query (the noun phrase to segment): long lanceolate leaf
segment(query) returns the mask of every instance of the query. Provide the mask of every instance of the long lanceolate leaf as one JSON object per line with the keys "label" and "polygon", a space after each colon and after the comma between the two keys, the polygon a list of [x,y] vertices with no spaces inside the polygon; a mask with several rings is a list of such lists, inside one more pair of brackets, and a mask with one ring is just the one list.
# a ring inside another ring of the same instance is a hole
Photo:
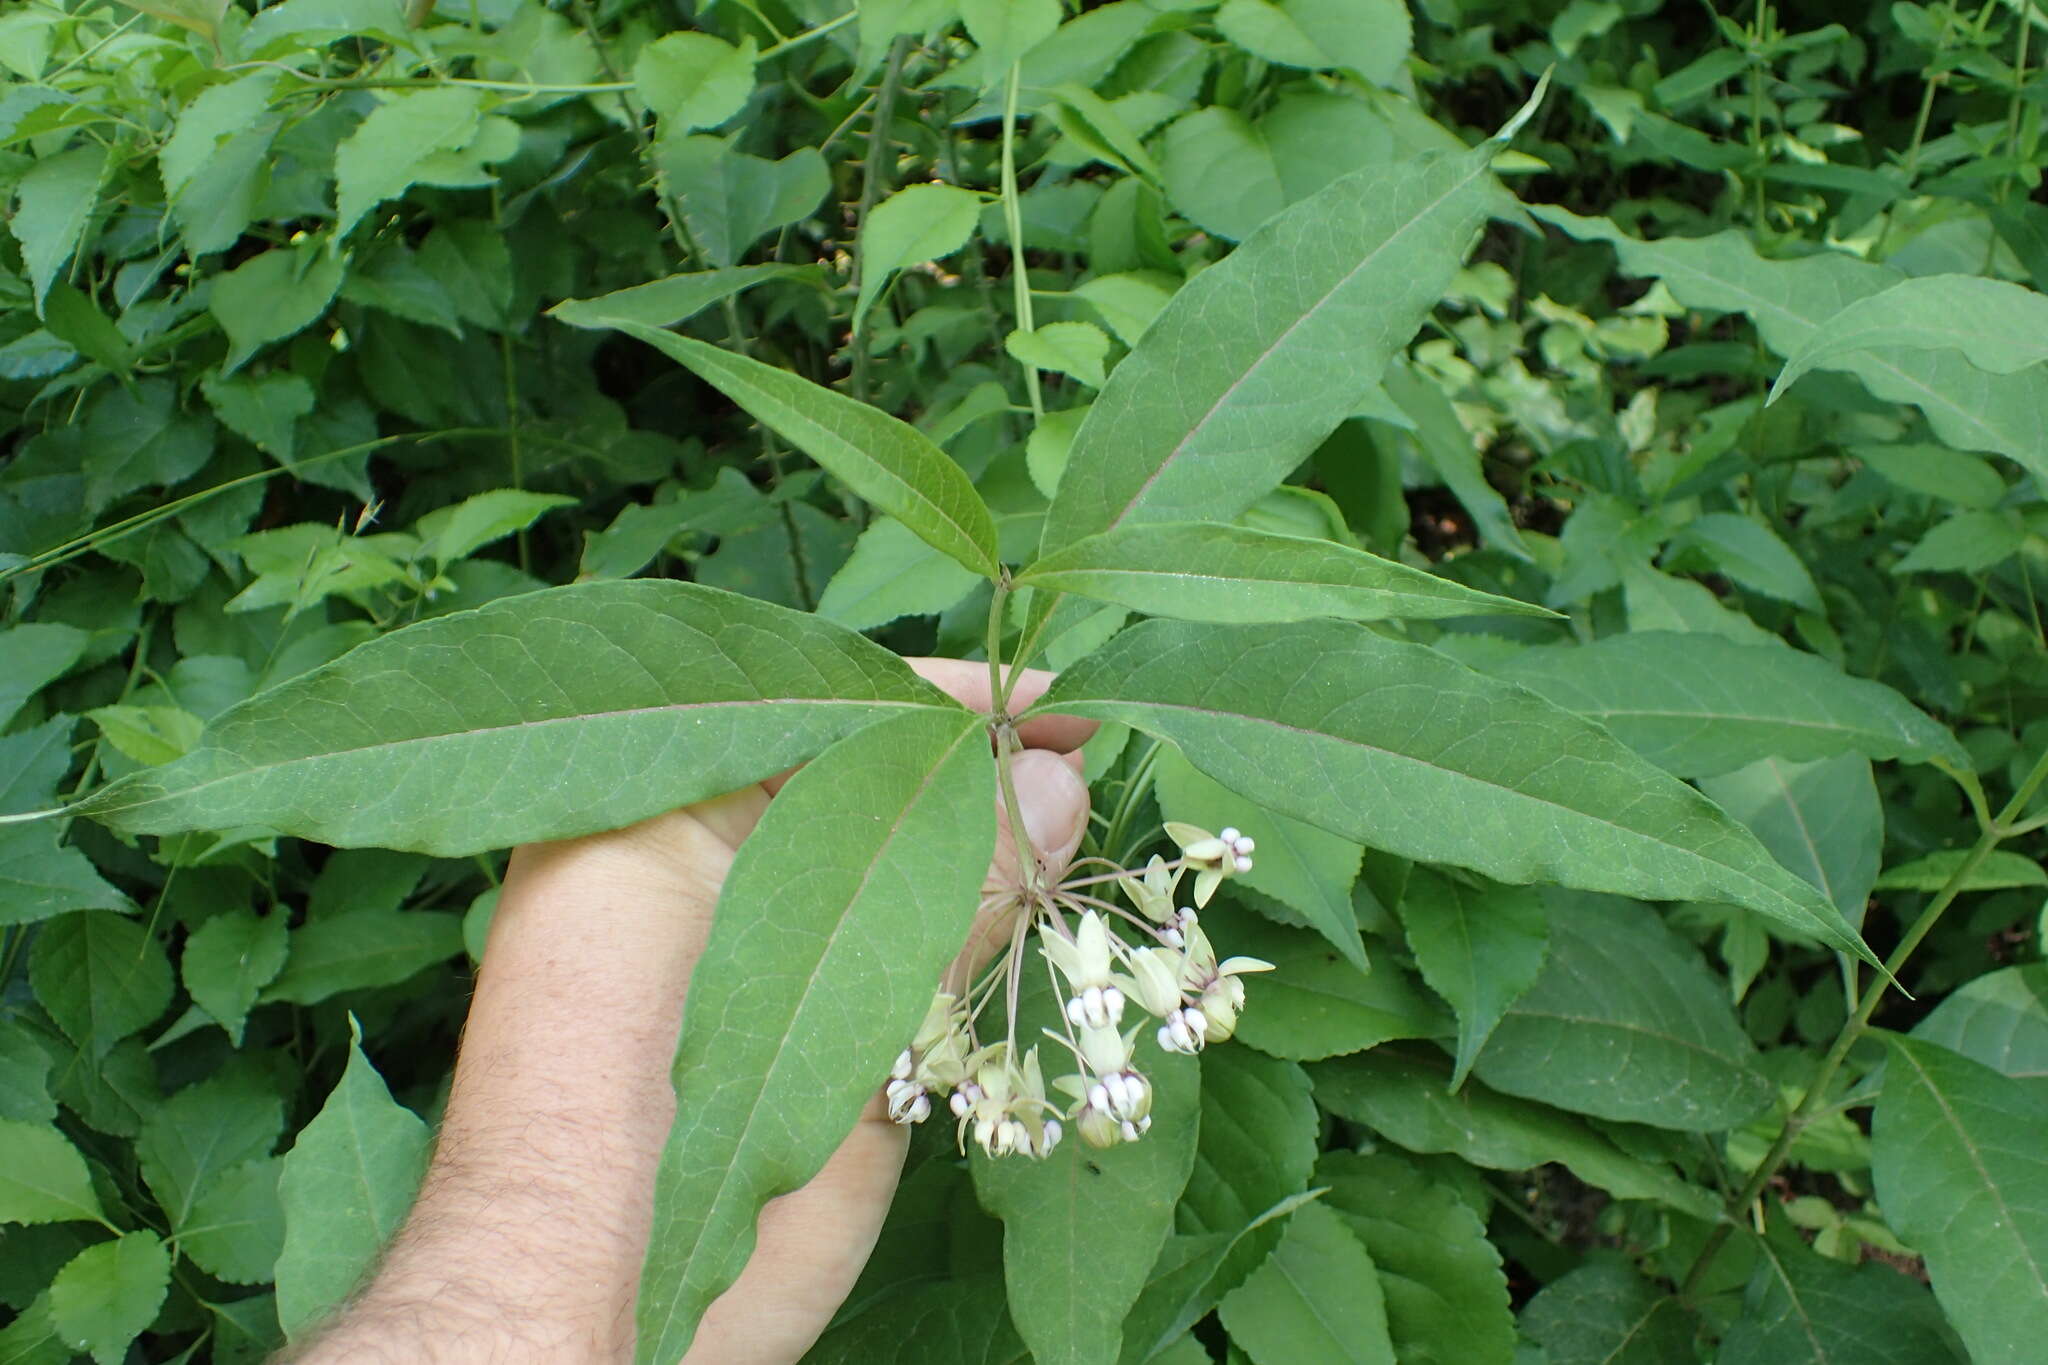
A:
{"label": "long lanceolate leaf", "polygon": [[1488,679],[1427,648],[1388,640],[1365,628],[1339,622],[1237,627],[1154,620],[1128,631],[1063,675],[1041,705],[1048,710],[1121,721],[1174,742],[1196,766],[1249,798],[1359,842],[1417,859],[1462,865],[1507,882],[1547,881],[1653,899],[1698,899],[1742,905],[1871,960],[1839,912],[1804,881],[1781,867],[1753,836],[1698,793],[1655,768],[1600,729],[1523,689]]}
{"label": "long lanceolate leaf", "polygon": [[674,1071],[679,1108],[657,1175],[652,1235],[638,1302],[639,1361],[671,1363],[685,1354],[706,1306],[736,1278],[752,1253],[761,1205],[811,1179],[846,1135],[922,1018],[945,965],[966,939],[994,842],[994,770],[983,724],[972,716],[932,713],[891,719],[841,741],[791,779],[737,856],[722,892],[710,943],[694,971]]}
{"label": "long lanceolate leaf", "polygon": [[1229,520],[1254,503],[1302,460],[1350,413],[1447,287],[1489,205],[1487,166],[1497,148],[1490,144],[1458,155],[1430,155],[1349,174],[1266,223],[1233,253],[1182,288],[1107,382],[1076,435],[1067,468],[1047,518],[1042,544],[1048,553],[1089,535],[1143,522]]}
{"label": "long lanceolate leaf", "polygon": [[395,632],[222,713],[191,754],[110,785],[72,809],[123,832],[159,833],[256,825],[336,845],[371,845],[451,856],[612,828],[782,772],[864,725],[905,712],[957,716],[958,707],[883,648],[814,617],[707,588],[672,581],[576,585],[507,599]]}

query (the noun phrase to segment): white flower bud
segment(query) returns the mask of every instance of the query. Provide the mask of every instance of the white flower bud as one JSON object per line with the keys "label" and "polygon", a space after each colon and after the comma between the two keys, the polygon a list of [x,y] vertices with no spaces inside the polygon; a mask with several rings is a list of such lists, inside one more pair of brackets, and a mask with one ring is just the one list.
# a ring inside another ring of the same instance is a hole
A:
{"label": "white flower bud", "polygon": [[1076,1127],[1082,1141],[1088,1146],[1099,1149],[1112,1147],[1122,1140],[1121,1125],[1104,1110],[1089,1106],[1083,1108],[1076,1117]]}
{"label": "white flower bud", "polygon": [[1127,960],[1132,975],[1119,980],[1125,992],[1135,997],[1141,1007],[1149,1013],[1163,1018],[1179,1007],[1182,997],[1179,979],[1179,955],[1155,948],[1133,950]]}

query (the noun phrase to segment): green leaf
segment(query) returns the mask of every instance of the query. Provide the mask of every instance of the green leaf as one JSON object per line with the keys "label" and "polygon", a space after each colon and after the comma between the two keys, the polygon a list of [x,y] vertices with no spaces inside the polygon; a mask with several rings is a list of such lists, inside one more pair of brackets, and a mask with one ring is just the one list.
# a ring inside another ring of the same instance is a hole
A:
{"label": "green leaf", "polygon": [[513,489],[497,489],[474,495],[457,504],[440,508],[421,517],[413,529],[422,540],[422,552],[444,566],[466,558],[487,545],[527,528],[552,508],[575,504],[578,500],[567,495],[534,493]]}
{"label": "green leaf", "polygon": [[36,997],[67,1037],[95,1058],[103,1056],[116,1042],[155,1021],[171,1002],[174,986],[171,967],[160,942],[142,925],[115,912],[89,911],[63,915],[41,928],[30,954],[30,977]]}
{"label": "green leaf", "polygon": [[1753,833],[1780,862],[1826,895],[1851,925],[1860,928],[1866,903],[1878,873],[1884,830],[1883,808],[1868,759],[1853,754],[1802,764],[1768,758],[1721,776],[1700,781],[1702,791]]}
{"label": "green leaf", "polygon": [[268,1284],[284,1247],[285,1223],[278,1188],[284,1160],[267,1157],[248,1161],[219,1172],[192,1205],[187,1218],[176,1230],[179,1250],[210,1275],[233,1284]]}
{"label": "green leaf", "polygon": [[639,99],[656,115],[662,130],[682,133],[723,124],[742,109],[753,92],[756,44],[750,36],[737,48],[709,33],[669,32],[643,47],[634,63],[632,77]]}
{"label": "green leaf", "polygon": [[1746,588],[1817,613],[1826,612],[1818,591],[1806,568],[1793,551],[1767,527],[1752,517],[1736,513],[1714,513],[1692,519],[1673,543],[1672,554],[1688,552],[1702,556],[1712,567]]}
{"label": "green leaf", "polygon": [[1419,867],[1410,877],[1400,908],[1401,923],[1424,980],[1456,1010],[1458,1025],[1456,1058],[1450,1089],[1461,1087],[1473,1063],[1510,1006],[1535,983],[1546,959],[1549,928],[1541,899],[1532,889],[1488,883],[1477,887]]}
{"label": "green leaf", "polygon": [[1265,1263],[1221,1302],[1220,1314],[1233,1342],[1256,1365],[1287,1365],[1307,1361],[1355,1365],[1394,1365],[1395,1357],[1377,1271],[1364,1246],[1336,1213],[1318,1203],[1298,1209],[1289,1219],[1279,1244]]}
{"label": "green leaf", "polygon": [[130,1345],[155,1319],[170,1286],[171,1256],[156,1234],[141,1230],[85,1249],[62,1269],[50,1286],[50,1311],[59,1335],[73,1350],[89,1353],[98,1365],[118,1365],[127,1358]]}
{"label": "green leaf", "polygon": [[973,1158],[974,1179],[983,1206],[1004,1220],[1003,1255],[1011,1315],[1038,1365],[1089,1365],[1118,1359],[1125,1319],[1145,1287],[1151,1265],[1172,1224],[1174,1203],[1187,1185],[1196,1153],[1200,1073],[1194,1058],[1147,1050],[1146,1072],[1153,1085],[1152,1129],[1140,1140],[1097,1152],[1071,1135],[1044,1160]]}
{"label": "green leaf", "polygon": [[0,1363],[7,1365],[68,1365],[76,1357],[62,1342],[50,1312],[48,1291],[44,1291],[30,1303],[4,1328],[0,1328]]}
{"label": "green leaf", "polygon": [[1438,383],[1398,359],[1387,367],[1382,380],[1386,394],[1414,424],[1415,447],[1471,517],[1484,544],[1521,560],[1533,559],[1503,496],[1488,483],[1473,435],[1467,430],[1454,404]]}
{"label": "green leaf", "polygon": [[[1875,890],[1938,893],[1971,857],[1971,849],[1941,850],[1888,869],[1876,879]],[[1958,891],[1968,892],[2048,886],[2048,873],[2031,859],[2009,850],[2000,849],[1989,852],[1961,882]]]}
{"label": "green leaf", "polygon": [[[1225,1043],[1206,1048],[1201,1055],[1201,1116],[1195,1164],[1180,1205],[1176,1223],[1183,1233],[1238,1233],[1280,1202],[1305,1190],[1315,1166],[1320,1124],[1307,1075],[1298,1064]],[[1228,1290],[1254,1269],[1276,1242],[1280,1229],[1269,1225],[1270,1236],[1246,1235],[1210,1272]]]}
{"label": "green leaf", "polygon": [[312,1004],[343,992],[396,984],[463,951],[460,916],[436,912],[406,912],[388,908],[358,911],[303,925],[291,935],[290,952],[283,970],[262,992],[259,1003]]}
{"label": "green leaf", "polygon": [[297,1337],[350,1294],[409,1211],[426,1165],[431,1143],[426,1125],[415,1114],[394,1102],[380,1076],[352,1039],[345,1072],[317,1116],[302,1129],[283,1161],[277,1187],[284,1214],[284,1245],[276,1261],[277,1311],[286,1336]]}
{"label": "green leaf", "polygon": [[1330,541],[1217,524],[1191,522],[1134,525],[1079,540],[1032,563],[1015,581],[1116,603],[1150,615],[1223,623],[1304,620],[1327,616],[1363,620],[1491,615],[1551,615],[1546,609],[1471,589],[1450,580]]}
{"label": "green leaf", "polygon": [[1668,1365],[1693,1358],[1694,1324],[1678,1299],[1661,1294],[1626,1264],[1598,1262],[1581,1266],[1550,1284],[1529,1303],[1522,1315],[1523,1331],[1544,1349],[1547,1365]]}
{"label": "green leaf", "polygon": [[214,427],[204,415],[180,410],[175,386],[165,379],[147,379],[131,387],[103,388],[85,417],[86,505],[94,512],[138,489],[174,485],[200,471],[214,452]]}
{"label": "green leaf", "polygon": [[233,1066],[170,1096],[145,1121],[134,1149],[141,1171],[158,1203],[178,1229],[184,1226],[200,1193],[226,1168],[269,1154],[284,1131],[286,1118],[283,1099],[258,1071]]}
{"label": "green leaf", "polygon": [[282,969],[288,952],[288,932],[283,914],[260,917],[246,909],[234,909],[212,917],[189,934],[179,961],[183,982],[194,1003],[220,1024],[239,1047],[244,1024],[260,990]]}
{"label": "green leaf", "polygon": [[999,79],[1007,74],[1010,67],[1041,42],[1050,37],[1061,22],[1062,10],[1058,0],[960,0],[959,8],[969,36],[980,51],[982,70]]}
{"label": "green leaf", "polygon": [[868,630],[908,615],[934,615],[956,604],[982,580],[916,536],[905,524],[892,517],[878,517],[862,532],[850,557],[826,585],[817,605],[817,615],[853,630]]}
{"label": "green leaf", "polygon": [[80,1220],[105,1221],[85,1160],[53,1124],[0,1118],[0,1134],[9,1157],[0,1167],[0,1224],[32,1224]]}
{"label": "green leaf", "polygon": [[1234,45],[1257,57],[1277,64],[1314,69],[1328,64],[1324,54],[1281,5],[1264,0],[1227,0],[1215,17],[1219,33]]}
{"label": "green leaf", "polygon": [[1790,353],[1766,400],[1772,403],[1802,375],[1815,367],[1850,369],[1840,361],[1852,353],[1893,348],[1958,350],[1975,367],[2004,375],[2048,361],[2048,298],[2026,287],[1999,280],[1954,274],[1908,278],[1853,302],[1823,321],[1808,341]]}
{"label": "green leaf", "polygon": [[83,655],[91,639],[85,631],[58,623],[27,623],[0,630],[0,727],[4,727],[33,695],[71,669]]}
{"label": "green leaf", "polygon": [[1110,329],[1128,346],[1135,346],[1172,297],[1181,283],[1177,278],[1157,271],[1134,271],[1098,276],[1077,285],[1072,292],[1089,303]]}
{"label": "green leaf", "polygon": [[283,463],[289,463],[294,453],[297,421],[315,411],[314,389],[304,378],[289,372],[275,372],[264,376],[224,378],[211,374],[200,381],[203,394],[221,422],[260,450]]}
{"label": "green leaf", "polygon": [[1451,1060],[1415,1051],[1383,1049],[1318,1063],[1308,1069],[1319,1102],[1339,1115],[1370,1126],[1400,1146],[1417,1153],[1450,1153],[1480,1167],[1514,1172],[1557,1161],[1582,1180],[1621,1198],[1653,1200],[1700,1219],[1718,1217],[1718,1201],[1709,1193],[1685,1182],[1665,1167],[1629,1154],[1607,1135],[1576,1116],[1497,1092],[1470,1080],[1456,1094],[1447,1091]]}
{"label": "green leaf", "polygon": [[2048,965],[2039,962],[1993,971],[1968,982],[1946,997],[1911,1033],[1916,1040],[1937,1044],[2014,1079],[2029,1083],[2038,1089],[2048,1089]]}
{"label": "green leaf", "polygon": [[400,195],[415,182],[435,154],[465,148],[480,133],[485,98],[482,91],[450,84],[389,93],[336,149],[334,167],[336,186],[336,222],[332,237],[339,242],[377,204]]}
{"label": "green leaf", "polygon": [[[76,719],[62,714],[36,727],[0,736],[0,815],[48,809],[54,803],[58,786],[71,764],[70,740]],[[36,689],[21,691],[23,675],[13,672],[26,659],[34,659],[39,651],[32,642],[41,637],[46,645],[66,638],[44,632],[72,631],[73,639],[59,645],[54,657],[62,657],[75,642],[81,654],[91,637],[71,627],[37,624],[0,632],[0,689],[0,728],[14,715],[4,696],[15,693],[14,708]],[[28,673],[48,670],[53,656],[45,654]]]}
{"label": "green leaf", "polygon": [[21,248],[23,263],[29,275],[38,312],[49,289],[79,243],[93,211],[110,159],[109,150],[97,144],[79,147],[36,160],[13,186],[17,200],[8,225]]}
{"label": "green leaf", "polygon": [[83,852],[60,844],[57,825],[49,824],[0,825],[0,926],[35,922],[72,911],[91,910],[127,911],[132,905],[121,892],[106,882]]}
{"label": "green leaf", "polygon": [[1712,777],[1770,758],[1801,762],[1854,753],[1872,758],[1941,759],[1968,768],[1966,752],[1946,730],[1884,684],[1849,676],[1816,655],[1780,646],[1752,647],[1703,632],[1630,632],[1586,644],[1535,648],[1518,653],[1496,672],[1601,725],[1645,758],[1679,777]]}
{"label": "green leaf", "polygon": [[1932,1043],[1891,1036],[1883,1092],[1873,1118],[1872,1166],[1877,1198],[1892,1228],[1923,1255],[1936,1297],[1978,1365],[2017,1365],[2034,1360],[2048,1331],[2048,1156],[2039,1139],[2048,1124],[2048,1094]]}
{"label": "green leaf", "polygon": [[1405,1365],[1507,1365],[1515,1351],[1515,1330],[1500,1253],[1488,1239],[1484,1222],[1454,1191],[1429,1179],[1414,1163],[1389,1152],[1367,1155],[1338,1151],[1326,1153],[1315,1169],[1315,1183],[1329,1187],[1323,1201],[1362,1242],[1376,1267],[1396,1356]]}
{"label": "green leaf", "polygon": [[1155,761],[1154,791],[1164,817],[1211,830],[1234,826],[1255,840],[1258,852],[1253,871],[1236,879],[1294,911],[1363,973],[1371,968],[1360,937],[1351,897],[1363,853],[1359,846],[1308,824],[1253,807],[1198,771],[1171,746],[1162,746]]}
{"label": "green leaf", "polygon": [[454,856],[613,828],[760,780],[804,760],[844,734],[882,716],[955,706],[884,649],[812,617],[691,584],[646,581],[575,584],[408,626],[231,708],[213,721],[200,748],[176,761],[105,787],[73,809],[119,830],[156,833],[259,825],[341,846],[374,845]]}
{"label": "green leaf", "polygon": [[166,763],[188,751],[196,744],[203,730],[203,724],[198,717],[175,706],[150,706],[118,705],[96,708],[85,715],[97,725],[103,736],[117,751],[138,763],[152,765]]}
{"label": "green leaf", "polygon": [[1704,1133],[1737,1126],[1771,1103],[1773,1089],[1757,1067],[1755,1050],[1731,1010],[1726,991],[1699,959],[1696,951],[1644,907],[1597,897],[1559,895],[1552,900],[1549,952],[1540,977],[1510,1008],[1473,1067],[1478,1077],[1497,1090],[1599,1117]]}
{"label": "green leaf", "polygon": [[58,1111],[49,1089],[50,1075],[54,1061],[50,1053],[23,1029],[0,1030],[0,1119],[31,1121],[54,1120]]}
{"label": "green leaf", "polygon": [[1121,1360],[1125,1365],[1186,1360],[1185,1348],[1194,1340],[1187,1335],[1191,1328],[1268,1256],[1283,1230],[1281,1221],[1323,1193],[1319,1190],[1301,1192],[1279,1201],[1229,1233],[1174,1235],[1165,1241],[1141,1296],[1125,1322]]}
{"label": "green leaf", "polygon": [[830,174],[823,157],[815,147],[800,147],[774,162],[737,151],[725,138],[700,135],[682,138],[663,138],[656,149],[661,175],[678,199],[691,233],[713,266],[731,267],[761,235],[812,215],[831,189]]}
{"label": "green leaf", "polygon": [[1831,1365],[1855,1361],[1857,1365],[1963,1365],[1941,1324],[1939,1309],[1924,1287],[1897,1269],[1871,1261],[1853,1267],[1813,1252],[1785,1218],[1772,1222],[1769,1236],[1754,1240],[1758,1261],[1744,1294],[1742,1313],[1731,1326],[1716,1355],[1716,1365]]}
{"label": "green leaf", "polygon": [[50,333],[83,355],[112,372],[124,376],[131,372],[132,348],[127,339],[89,296],[61,281],[52,284],[45,300],[43,320]]}
{"label": "green leaf", "polygon": [[1981,573],[2017,553],[2026,542],[2026,533],[2009,516],[1989,511],[1963,511],[1932,527],[1892,568],[1893,573],[1942,572]]}
{"label": "green leaf", "polygon": [[764,264],[681,273],[593,298],[564,300],[546,311],[548,315],[578,327],[609,327],[611,318],[621,318],[652,327],[668,327],[684,322],[711,306],[758,284],[780,279],[814,281],[820,279],[817,267],[779,264]]}
{"label": "green leaf", "polygon": [[2006,494],[2006,482],[1989,462],[1941,446],[1926,444],[1896,444],[1847,446],[1848,452],[1898,487],[1979,510],[1993,507]]}
{"label": "green leaf", "polygon": [[714,386],[750,414],[810,456],[877,509],[897,517],[924,540],[974,572],[993,578],[1000,571],[992,516],[962,468],[920,432],[886,413],[786,372],[703,342],[617,318],[606,318],[605,323],[654,346]]}
{"label": "green leaf", "polygon": [[1742,905],[1868,959],[1868,951],[1836,910],[1705,798],[1642,760],[1598,728],[1517,687],[1481,677],[1435,652],[1344,623],[1233,627],[1151,620],[1125,632],[1058,679],[1041,708],[1124,722],[1171,741],[1203,772],[1259,803],[1403,858],[1454,863],[1513,884],[1542,880],[1648,898],[1713,900]]}
{"label": "green leaf", "polygon": [[1191,112],[1172,122],[1163,136],[1162,180],[1174,209],[1208,232],[1233,241],[1245,241],[1289,201],[1275,154],[1260,130],[1234,108],[1212,107]]}
{"label": "green leaf", "polygon": [[207,87],[180,110],[170,137],[163,145],[156,163],[172,215],[182,228],[186,247],[195,256],[222,251],[234,245],[254,218],[268,173],[267,158],[284,119],[272,110],[271,97],[280,75],[276,70],[258,70],[228,83]]}
{"label": "green leaf", "polygon": [[1451,157],[1426,157],[1349,175],[1276,217],[1177,293],[1130,355],[1119,364],[1085,418],[1045,526],[1044,548],[1051,552],[1092,534],[1150,521],[1231,521],[1303,461],[1353,408],[1444,291],[1490,200],[1485,149]]}
{"label": "green leaf", "polygon": [[970,1361],[978,1365],[1026,1365],[1031,1360],[1006,1313],[1000,1281],[994,1275],[978,1275],[910,1285],[883,1298],[869,1310],[830,1329],[803,1358],[807,1365],[928,1365],[936,1361]]}
{"label": "green leaf", "polygon": [[751,1253],[760,1206],[814,1176],[846,1134],[927,1010],[938,975],[966,938],[994,842],[994,776],[982,720],[957,713],[928,713],[884,721],[842,741],[802,769],[782,790],[733,863],[709,943],[693,977],[674,1068],[679,1108],[656,1177],[652,1236],[638,1301],[640,1361],[673,1361],[687,1350],[705,1307],[737,1277]]}
{"label": "green leaf", "polygon": [[965,246],[975,231],[984,202],[981,194],[942,183],[922,183],[901,188],[874,206],[861,228],[857,250],[861,284],[852,317],[851,330],[861,334],[865,317],[898,271],[947,256]]}
{"label": "green leaf", "polygon": [[1027,332],[1020,328],[1011,331],[1004,342],[1007,353],[1023,365],[1068,376],[1092,388],[1100,388],[1105,378],[1104,368],[1109,346],[1108,336],[1090,322],[1050,322]]}
{"label": "green leaf", "polygon": [[1248,1003],[1237,1024],[1237,1037],[1269,1055],[1305,1061],[1372,1048],[1387,1040],[1436,1036],[1450,1031],[1451,1023],[1441,1006],[1389,960],[1383,958],[1368,973],[1336,955],[1322,937],[1266,921],[1217,902],[1201,913],[1205,929],[1222,954],[1254,956],[1274,964],[1274,970],[1252,976],[1246,983]]}
{"label": "green leaf", "polygon": [[213,279],[207,305],[231,341],[231,352],[223,365],[222,374],[231,373],[262,347],[295,334],[317,321],[326,311],[342,280],[346,260],[328,251],[321,240],[309,240],[295,247],[277,247],[255,256]]}

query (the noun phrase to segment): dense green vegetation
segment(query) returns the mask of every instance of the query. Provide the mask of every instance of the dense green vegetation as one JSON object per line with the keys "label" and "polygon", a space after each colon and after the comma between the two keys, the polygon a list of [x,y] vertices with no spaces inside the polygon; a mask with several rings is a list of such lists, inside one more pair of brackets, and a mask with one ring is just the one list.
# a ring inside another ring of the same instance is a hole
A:
{"label": "dense green vegetation", "polygon": [[[813,1360],[1525,1364],[2035,1361],[2048,1324],[2048,969],[2042,963],[2048,655],[2036,569],[2048,584],[2048,207],[2039,201],[2048,16],[2029,0],[1858,6],[1646,0],[811,0],[19,0],[0,17],[0,1360],[255,1361],[347,1294],[418,1181],[508,845],[613,826],[813,760],[820,779],[883,761],[923,775],[895,796],[913,848],[790,838],[773,805],[759,837],[781,857],[856,860],[929,894],[891,903],[831,883],[764,905],[742,858],[726,902],[784,918],[834,995],[839,1094],[793,1094],[753,1038],[686,1024],[682,1058],[761,1102],[816,1107],[781,1138],[732,1141],[715,1195],[665,1167],[661,1198],[693,1213],[649,1253],[642,1358],[673,1360],[736,1265],[767,1171],[815,1169],[915,1032],[981,876],[1009,734],[923,690],[890,652],[1060,668],[1049,706],[1103,722],[1085,754],[1098,818],[1085,851],[1130,867],[1232,825],[1258,846],[1200,913],[1219,950],[1258,957],[1232,1037],[1183,1056],[1137,1031],[1153,1123],[1135,1142],[1078,1096],[1050,1153],[991,1158],[941,1116],[921,1127],[880,1249]],[[732,720],[659,771],[633,765],[678,707],[719,699]],[[702,981],[759,980],[745,944],[714,939]],[[831,959],[840,931],[902,942],[899,961]],[[686,1101],[678,1130],[708,1152],[733,1126]],[[351,756],[432,736],[436,756],[392,769]],[[816,1041],[818,999],[791,994],[779,1037]]]}

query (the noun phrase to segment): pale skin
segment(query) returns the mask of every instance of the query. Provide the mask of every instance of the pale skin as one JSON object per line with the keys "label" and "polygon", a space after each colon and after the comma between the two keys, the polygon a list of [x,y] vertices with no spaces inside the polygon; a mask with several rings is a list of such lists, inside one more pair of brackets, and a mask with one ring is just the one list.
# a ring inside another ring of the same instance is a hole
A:
{"label": "pale skin", "polygon": [[[780,780],[773,780],[616,831],[514,850],[480,967],[438,1143],[416,1204],[367,1285],[301,1347],[279,1358],[303,1365],[510,1365],[631,1361],[634,1341],[633,1305],[646,1246],[656,1164],[676,1107],[669,1074],[691,972],[706,943],[719,890],[737,849],[763,815]],[[762,1210],[758,1244],[741,1277],[708,1311],[686,1359],[692,1365],[771,1365],[798,1360],[829,1324],[871,1253],[901,1171],[908,1133],[886,1119],[879,1094],[816,1178]],[[1024,726],[1013,774],[1031,848],[1050,874],[1064,870],[1086,831],[1088,800],[1076,750],[1093,725],[1050,716]],[[988,667],[951,660],[911,660],[920,673],[971,707],[989,709]],[[1002,812],[989,888],[1017,885],[1018,863]],[[1051,675],[1031,670],[1019,676],[1010,705],[1020,710],[1044,690]],[[980,925],[963,954],[984,958],[1004,926]]]}

